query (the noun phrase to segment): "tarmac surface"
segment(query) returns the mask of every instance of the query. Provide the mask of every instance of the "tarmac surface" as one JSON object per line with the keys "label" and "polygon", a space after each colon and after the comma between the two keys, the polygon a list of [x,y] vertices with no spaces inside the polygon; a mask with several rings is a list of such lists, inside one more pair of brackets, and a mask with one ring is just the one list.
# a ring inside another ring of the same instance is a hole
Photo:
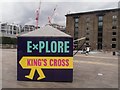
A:
{"label": "tarmac surface", "polygon": [[118,88],[118,56],[113,56],[111,52],[107,53],[99,52],[90,52],[90,54],[86,56],[85,54],[81,54],[79,53],[76,55],[74,57],[73,81],[72,83],[64,82],[36,82],[26,81],[28,82],[22,81],[17,81],[17,50],[15,49],[3,49],[2,52],[2,61],[0,61],[0,66],[2,63],[2,79],[0,77],[0,81],[2,80],[2,88]]}

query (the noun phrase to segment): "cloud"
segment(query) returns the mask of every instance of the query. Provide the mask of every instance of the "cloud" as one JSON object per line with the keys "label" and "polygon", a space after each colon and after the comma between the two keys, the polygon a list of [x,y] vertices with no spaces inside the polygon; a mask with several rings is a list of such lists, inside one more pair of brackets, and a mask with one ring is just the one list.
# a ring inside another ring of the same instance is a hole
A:
{"label": "cloud", "polygon": [[[47,2],[113,2],[113,0],[1,0],[0,2],[40,2],[38,1]],[[114,0],[114,2],[118,2],[120,0]]]}
{"label": "cloud", "polygon": [[[79,2],[73,2],[73,0],[69,0],[69,3],[68,0],[52,0],[52,2],[48,2],[48,0],[40,0],[43,1],[41,5],[39,21],[39,25],[42,26],[48,23],[48,16],[51,16],[57,4],[57,8],[54,15],[52,20],[53,22],[58,24],[65,25],[66,21],[65,23],[66,18],[65,16],[70,10],[70,13],[82,12],[85,11],[96,10],[103,9],[114,8],[118,7],[118,0],[115,0],[113,3],[112,0],[108,1],[104,0],[96,0],[98,1],[92,0],[91,2],[87,0],[79,0]],[[19,0],[11,2],[11,0],[7,1],[8,0],[3,0],[5,1],[0,2],[0,12],[1,18],[0,16],[0,21],[5,22],[13,23],[14,22],[18,24],[22,24],[22,25],[30,23],[33,24],[35,24],[35,20],[36,14],[35,12],[39,5],[38,0],[35,2],[33,0],[29,0],[29,3],[27,0],[23,1],[19,1]],[[106,1],[107,2],[102,2],[102,1]]]}

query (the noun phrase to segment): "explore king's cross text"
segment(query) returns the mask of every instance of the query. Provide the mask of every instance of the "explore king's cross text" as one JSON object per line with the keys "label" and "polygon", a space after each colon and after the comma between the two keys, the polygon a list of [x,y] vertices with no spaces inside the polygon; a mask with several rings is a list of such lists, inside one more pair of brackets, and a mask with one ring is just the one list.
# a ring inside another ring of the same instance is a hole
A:
{"label": "explore king's cross text", "polygon": [[73,79],[73,42],[72,38],[68,37],[62,37],[58,38],[52,37],[18,37],[18,55],[17,60],[18,58],[17,64],[18,68],[17,69],[17,79],[20,81],[67,81],[71,82]]}

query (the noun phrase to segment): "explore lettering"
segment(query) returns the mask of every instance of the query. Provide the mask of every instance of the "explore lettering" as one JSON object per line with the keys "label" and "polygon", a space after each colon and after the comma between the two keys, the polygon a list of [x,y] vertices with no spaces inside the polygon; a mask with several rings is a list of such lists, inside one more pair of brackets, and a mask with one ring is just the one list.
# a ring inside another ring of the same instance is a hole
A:
{"label": "explore lettering", "polygon": [[46,53],[69,53],[69,49],[70,51],[69,47],[70,49],[69,44],[70,44],[69,41],[54,41],[50,42],[46,41],[40,41],[36,44],[31,41],[27,41],[27,53],[32,53],[34,49],[35,50],[39,51],[39,53],[41,53],[45,50]]}

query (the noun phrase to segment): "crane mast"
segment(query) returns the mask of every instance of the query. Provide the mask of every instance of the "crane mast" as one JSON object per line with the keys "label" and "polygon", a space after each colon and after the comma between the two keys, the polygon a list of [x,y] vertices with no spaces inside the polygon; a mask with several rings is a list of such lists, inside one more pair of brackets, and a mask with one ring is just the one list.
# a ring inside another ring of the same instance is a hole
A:
{"label": "crane mast", "polygon": [[40,0],[39,7],[36,11],[36,29],[38,29],[39,19],[40,10],[41,6],[41,2]]}
{"label": "crane mast", "polygon": [[51,22],[56,10],[57,6],[56,4],[56,7],[54,9],[52,14],[50,14],[52,15],[48,17],[48,23],[51,24],[53,24]]}

